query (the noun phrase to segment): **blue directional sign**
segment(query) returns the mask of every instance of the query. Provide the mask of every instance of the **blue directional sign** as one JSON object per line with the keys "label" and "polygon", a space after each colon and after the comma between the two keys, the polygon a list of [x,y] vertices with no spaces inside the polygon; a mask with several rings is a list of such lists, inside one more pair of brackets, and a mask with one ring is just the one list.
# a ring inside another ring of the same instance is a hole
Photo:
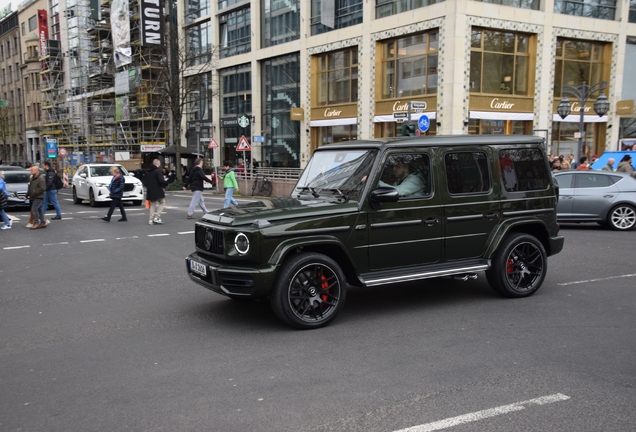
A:
{"label": "blue directional sign", "polygon": [[57,145],[57,139],[46,139],[46,141],[47,157],[51,159],[57,158],[57,152],[58,154]]}
{"label": "blue directional sign", "polygon": [[430,121],[427,115],[424,114],[419,117],[418,122],[418,126],[421,132],[425,132],[429,129],[430,125]]}

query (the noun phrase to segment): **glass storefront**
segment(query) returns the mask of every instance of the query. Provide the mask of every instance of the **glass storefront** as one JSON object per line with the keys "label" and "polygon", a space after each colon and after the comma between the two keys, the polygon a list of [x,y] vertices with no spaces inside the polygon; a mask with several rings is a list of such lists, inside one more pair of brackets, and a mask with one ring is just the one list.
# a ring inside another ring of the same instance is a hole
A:
{"label": "glass storefront", "polygon": [[531,134],[532,126],[532,121],[499,120],[471,119],[468,126],[468,134],[477,134],[479,135],[484,134],[515,135],[513,134],[527,135]]}
{"label": "glass storefront", "polygon": [[[221,140],[220,144],[221,158],[220,162],[227,159],[236,166],[243,160],[243,152],[236,151],[239,140],[243,134],[250,142],[252,135],[252,123],[243,128],[239,123],[238,117],[244,115],[251,119],[252,103],[251,65],[247,63],[220,70],[221,125]],[[251,153],[246,151],[246,159],[250,160]]]}
{"label": "glass storefront", "polygon": [[358,102],[358,49],[355,47],[346,50],[320,55],[315,58],[315,81],[318,87],[315,97],[316,105],[321,106],[354,102]]}

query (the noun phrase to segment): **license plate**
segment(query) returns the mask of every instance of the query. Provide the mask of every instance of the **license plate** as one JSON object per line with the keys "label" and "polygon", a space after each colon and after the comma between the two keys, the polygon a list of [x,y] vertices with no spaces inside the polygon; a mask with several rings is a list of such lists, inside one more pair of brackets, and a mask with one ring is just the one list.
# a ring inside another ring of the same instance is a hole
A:
{"label": "license plate", "polygon": [[125,197],[129,197],[130,196],[130,192],[124,192],[123,196]]}
{"label": "license plate", "polygon": [[197,262],[195,261],[190,260],[190,268],[193,272],[203,276],[207,276],[207,269],[205,265]]}

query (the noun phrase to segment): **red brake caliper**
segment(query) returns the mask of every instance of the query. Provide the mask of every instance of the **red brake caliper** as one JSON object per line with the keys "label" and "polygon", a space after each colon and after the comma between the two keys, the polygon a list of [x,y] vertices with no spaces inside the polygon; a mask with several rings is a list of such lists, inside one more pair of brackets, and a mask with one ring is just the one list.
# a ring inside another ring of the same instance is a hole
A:
{"label": "red brake caliper", "polygon": [[[321,275],[321,280],[323,281],[321,284],[321,289],[323,289],[324,290],[328,288],[329,284],[327,281],[327,279],[324,275]],[[328,299],[328,296],[325,292],[325,294],[321,294],[321,298],[325,303]]]}
{"label": "red brake caliper", "polygon": [[513,270],[514,260],[512,259],[508,259],[507,264],[507,273],[513,273],[514,269]]}

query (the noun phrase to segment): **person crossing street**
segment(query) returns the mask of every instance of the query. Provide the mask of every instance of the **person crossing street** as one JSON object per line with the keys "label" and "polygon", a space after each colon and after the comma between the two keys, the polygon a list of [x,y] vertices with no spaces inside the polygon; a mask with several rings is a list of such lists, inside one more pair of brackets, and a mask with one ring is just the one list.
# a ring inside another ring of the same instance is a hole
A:
{"label": "person crossing street", "polygon": [[183,187],[184,192],[189,185],[192,192],[192,199],[187,214],[187,219],[195,219],[194,212],[196,206],[198,205],[202,210],[204,214],[208,213],[202,194],[204,187],[203,185],[205,181],[213,185],[213,182],[207,178],[202,168],[203,162],[203,158],[197,158],[194,163],[196,164],[190,173],[187,181]]}
{"label": "person crossing street", "polygon": [[167,184],[167,182],[160,167],[161,163],[159,159],[154,159],[153,164],[146,175],[145,179],[147,191],[146,192],[146,199],[150,201],[149,216],[149,225],[159,224],[163,224],[161,216],[165,203],[165,193],[164,188]]}
{"label": "person crossing street", "polygon": [[52,167],[49,161],[43,162],[43,167],[46,173],[45,176],[46,190],[42,205],[42,210],[45,218],[49,200],[53,206],[56,212],[56,216],[50,219],[55,220],[60,220],[62,219],[60,206],[59,205],[57,196],[58,192],[58,184],[60,181]]}

